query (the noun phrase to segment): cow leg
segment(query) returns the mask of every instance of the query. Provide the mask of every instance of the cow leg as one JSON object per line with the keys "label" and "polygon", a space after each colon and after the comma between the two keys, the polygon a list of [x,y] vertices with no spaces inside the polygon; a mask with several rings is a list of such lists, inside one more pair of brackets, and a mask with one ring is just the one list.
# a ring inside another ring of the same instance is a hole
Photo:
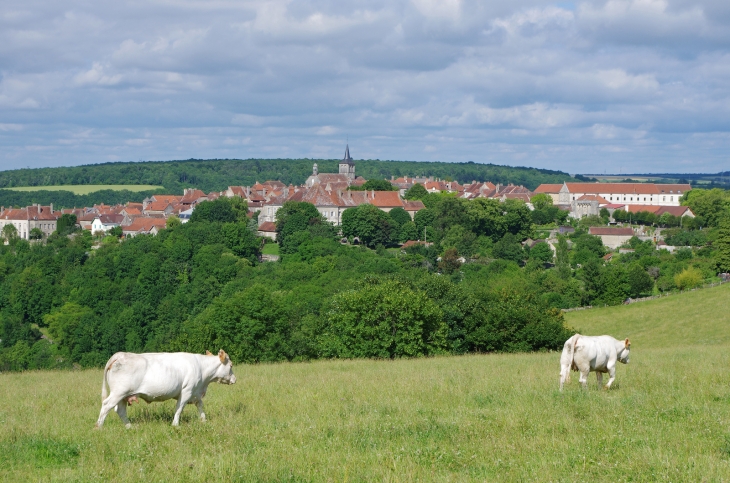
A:
{"label": "cow leg", "polygon": [[199,398],[196,402],[196,406],[198,410],[201,422],[205,422],[206,420],[206,416],[204,412],[204,408],[202,398]]}
{"label": "cow leg", "polygon": [[587,380],[589,373],[589,371],[585,371],[581,370],[580,372],[580,376],[579,381],[584,389],[587,389]]}
{"label": "cow leg", "polygon": [[190,399],[190,395],[185,395],[181,394],[179,399],[177,400],[176,409],[172,424],[174,426],[178,426],[181,414],[185,406]]}
{"label": "cow leg", "polygon": [[559,386],[559,390],[562,391],[564,386],[565,382],[569,380],[569,373],[570,369],[569,366],[561,365],[561,369]]}
{"label": "cow leg", "polygon": [[611,386],[615,379],[615,364],[611,365],[609,364],[608,370],[610,378],[609,379],[605,387],[606,389],[610,389]]}
{"label": "cow leg", "polygon": [[599,389],[602,387],[603,372],[596,372],[597,382]]}
{"label": "cow leg", "polygon": [[96,428],[101,428],[108,413],[116,406],[120,404],[120,400],[115,396],[110,394],[102,403],[99,417],[96,424]]}
{"label": "cow leg", "polygon": [[127,416],[127,408],[128,404],[126,399],[122,399],[116,406],[116,411],[126,428],[129,429],[131,428],[131,423]]}

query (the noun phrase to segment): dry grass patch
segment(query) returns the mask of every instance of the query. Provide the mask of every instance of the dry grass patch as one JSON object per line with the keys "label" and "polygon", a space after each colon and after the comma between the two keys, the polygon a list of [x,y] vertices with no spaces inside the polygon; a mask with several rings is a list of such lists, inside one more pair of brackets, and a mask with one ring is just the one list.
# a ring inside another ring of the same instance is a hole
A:
{"label": "dry grass patch", "polygon": [[153,185],[62,185],[58,186],[44,186],[22,187],[18,187],[2,188],[5,189],[19,191],[24,191],[28,192],[45,190],[46,191],[70,191],[77,195],[83,195],[102,190],[112,190],[117,191],[126,190],[134,192],[165,189],[163,186]]}

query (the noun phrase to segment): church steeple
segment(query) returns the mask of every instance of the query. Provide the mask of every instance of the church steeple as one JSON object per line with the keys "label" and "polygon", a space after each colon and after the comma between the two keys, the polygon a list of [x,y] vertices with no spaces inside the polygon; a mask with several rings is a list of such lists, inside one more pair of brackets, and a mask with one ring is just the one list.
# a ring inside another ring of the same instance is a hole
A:
{"label": "church steeple", "polygon": [[346,147],[345,155],[341,163],[345,162],[348,164],[354,164],[354,163],[350,155],[349,148],[349,144],[347,144]]}
{"label": "church steeple", "polygon": [[349,143],[346,145],[346,149],[344,157],[339,164],[339,173],[346,175],[349,179],[354,180],[355,178],[355,167],[354,160],[351,158],[349,150]]}

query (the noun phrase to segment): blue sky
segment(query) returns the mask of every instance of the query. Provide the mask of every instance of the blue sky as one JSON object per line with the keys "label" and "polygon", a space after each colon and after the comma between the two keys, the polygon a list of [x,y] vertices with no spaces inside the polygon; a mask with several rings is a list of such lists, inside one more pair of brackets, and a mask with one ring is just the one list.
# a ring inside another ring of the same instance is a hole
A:
{"label": "blue sky", "polygon": [[341,158],[348,138],[353,158],[487,162],[565,170],[572,173],[623,172],[714,172],[730,169],[730,3],[726,0],[608,0],[580,2],[429,0],[353,2],[342,0],[254,1],[204,0],[66,1],[4,0],[0,5],[0,169],[88,164],[101,162],[201,158],[300,157]]}

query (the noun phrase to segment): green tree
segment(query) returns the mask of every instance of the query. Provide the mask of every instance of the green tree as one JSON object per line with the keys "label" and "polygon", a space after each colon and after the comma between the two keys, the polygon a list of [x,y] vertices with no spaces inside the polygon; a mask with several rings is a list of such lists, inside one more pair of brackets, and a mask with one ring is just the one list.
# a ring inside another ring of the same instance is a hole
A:
{"label": "green tree", "polygon": [[29,239],[34,240],[39,240],[43,239],[45,235],[41,229],[36,227],[36,228],[31,229],[29,233]]}
{"label": "green tree", "polygon": [[399,239],[400,243],[404,243],[410,240],[414,240],[414,241],[419,239],[419,233],[417,227],[415,223],[411,221],[406,223],[402,225],[399,231]]}
{"label": "green tree", "polygon": [[689,207],[695,215],[702,217],[706,222],[708,226],[718,226],[723,218],[730,215],[730,196],[727,191],[716,188],[710,190],[696,189],[696,188],[684,194],[682,200],[682,204]]}
{"label": "green tree", "polygon": [[715,261],[718,271],[727,273],[730,272],[730,218],[726,218],[720,225],[717,235],[716,241],[714,243],[716,249]]}
{"label": "green tree", "polygon": [[567,241],[564,236],[558,236],[558,243],[556,246],[556,253],[555,257],[556,261],[556,268],[561,279],[566,280],[570,278],[572,273],[569,257],[569,249]]}
{"label": "green tree", "polygon": [[14,240],[18,239],[18,231],[16,227],[12,224],[6,224],[2,229],[1,233],[4,240],[10,244],[12,244]]}
{"label": "green tree", "polygon": [[72,214],[64,214],[59,217],[57,223],[57,227],[56,231],[60,236],[65,236],[77,230],[77,217]]}
{"label": "green tree", "polygon": [[628,270],[628,282],[630,286],[630,296],[635,298],[643,295],[650,294],[654,286],[654,280],[644,268],[639,263],[633,263]]}
{"label": "green tree", "polygon": [[372,248],[378,245],[387,245],[391,243],[393,235],[397,235],[395,223],[391,217],[386,213],[374,206],[369,204],[363,204],[357,207],[349,208],[342,213],[342,232],[345,237],[358,237],[362,243]]}
{"label": "green tree", "polygon": [[445,274],[449,275],[455,272],[461,267],[461,262],[457,259],[459,258],[459,254],[456,248],[448,248],[444,253],[441,258],[441,260],[438,264],[439,269]]}
{"label": "green tree", "polygon": [[534,227],[530,211],[526,204],[522,200],[512,199],[507,199],[502,205],[504,212],[504,219],[506,231],[517,236],[520,242],[526,239],[534,236]]}
{"label": "green tree", "polygon": [[540,193],[533,196],[530,201],[536,210],[543,210],[553,205],[553,200],[551,196],[544,193]]}
{"label": "green tree", "polygon": [[399,207],[395,207],[388,212],[388,214],[394,221],[399,227],[403,226],[404,224],[412,221],[411,216],[403,208]]}
{"label": "green tree", "polygon": [[225,197],[221,197],[212,201],[204,201],[197,204],[190,218],[191,223],[204,221],[213,222],[228,223],[238,221],[245,221],[247,208],[246,202],[239,197],[229,198]]}
{"label": "green tree", "polygon": [[543,241],[542,243],[538,243],[530,249],[529,258],[545,263],[549,263],[553,261],[553,252],[548,243]]}
{"label": "green tree", "polygon": [[518,237],[511,233],[506,233],[502,239],[495,243],[492,249],[492,253],[495,258],[514,261],[518,263],[525,259],[526,255],[524,250],[518,239]]}
{"label": "green tree", "polygon": [[287,201],[283,205],[276,213],[276,221],[277,241],[280,246],[280,252],[283,254],[292,254],[296,252],[298,248],[298,244],[290,243],[289,238],[297,232],[306,231],[310,225],[321,224],[324,220],[321,214],[313,204],[305,202]]}
{"label": "green tree", "polygon": [[461,254],[465,256],[471,256],[474,252],[474,245],[476,242],[476,236],[472,232],[467,230],[460,225],[452,225],[446,232],[441,240],[441,245],[444,249],[455,248]]}
{"label": "green tree", "polygon": [[464,226],[478,236],[486,236],[491,238],[495,242],[501,239],[507,231],[506,220],[504,214],[503,205],[498,200],[481,198],[468,202],[465,206],[467,221]]}
{"label": "green tree", "polygon": [[171,216],[166,219],[166,228],[169,229],[176,227],[181,225],[182,223],[179,217],[175,216]]}
{"label": "green tree", "polygon": [[416,183],[410,188],[405,192],[404,197],[407,200],[421,200],[429,195],[428,191],[427,191],[423,185]]}
{"label": "green tree", "polygon": [[378,191],[397,191],[398,187],[393,185],[390,181],[382,179],[370,179],[361,186],[350,186],[348,189],[355,191],[371,190]]}
{"label": "green tree", "polygon": [[116,227],[112,227],[109,231],[108,234],[113,237],[119,238],[123,236],[123,228],[120,226],[114,226]]}
{"label": "green tree", "polygon": [[360,289],[342,292],[334,296],[326,316],[326,326],[319,340],[320,351],[323,356],[353,358],[365,357],[388,358],[411,357],[442,353],[446,348],[447,327],[443,320],[443,315],[439,307],[422,292],[412,290],[404,284],[394,281],[369,284]]}

